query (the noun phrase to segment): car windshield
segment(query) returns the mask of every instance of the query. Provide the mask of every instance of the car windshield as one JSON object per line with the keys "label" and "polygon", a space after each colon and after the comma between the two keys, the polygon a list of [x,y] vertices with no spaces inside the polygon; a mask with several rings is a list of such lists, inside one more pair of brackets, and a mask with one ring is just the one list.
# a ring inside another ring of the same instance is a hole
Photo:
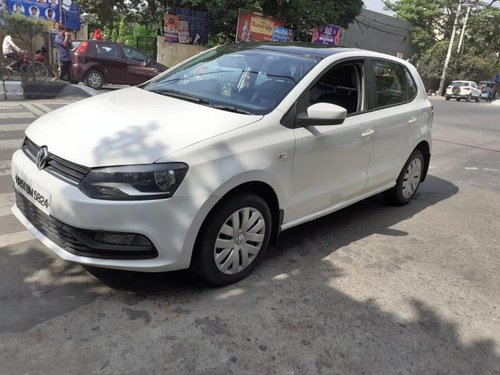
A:
{"label": "car windshield", "polygon": [[320,59],[286,52],[232,45],[224,46],[205,52],[198,57],[186,63],[155,78],[142,88],[146,90],[160,94],[172,96],[229,111],[250,114],[265,114],[270,113]]}

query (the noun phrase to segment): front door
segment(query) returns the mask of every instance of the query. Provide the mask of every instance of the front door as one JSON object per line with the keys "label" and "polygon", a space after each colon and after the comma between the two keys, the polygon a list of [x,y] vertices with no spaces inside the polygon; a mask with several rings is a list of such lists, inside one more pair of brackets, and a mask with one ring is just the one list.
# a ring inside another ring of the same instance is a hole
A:
{"label": "front door", "polygon": [[363,193],[367,179],[367,168],[373,146],[373,115],[364,111],[365,102],[364,61],[351,61],[338,64],[329,69],[310,89],[298,103],[298,112],[315,103],[326,102],[339,105],[347,109],[348,116],[342,125],[300,127],[295,129],[296,145],[291,177],[288,203],[285,212],[285,222],[296,220],[345,202]]}

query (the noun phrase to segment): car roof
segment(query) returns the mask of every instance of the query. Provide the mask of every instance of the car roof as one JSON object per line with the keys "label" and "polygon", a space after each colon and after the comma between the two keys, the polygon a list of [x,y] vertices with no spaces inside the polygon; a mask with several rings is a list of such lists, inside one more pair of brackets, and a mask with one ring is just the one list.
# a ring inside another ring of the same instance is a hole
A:
{"label": "car roof", "polygon": [[364,51],[359,49],[342,47],[334,47],[327,45],[316,45],[309,43],[289,43],[265,42],[263,43],[253,42],[251,43],[241,43],[226,45],[225,48],[234,49],[235,51],[256,50],[260,50],[280,52],[305,56],[321,59],[334,54],[353,51]]}

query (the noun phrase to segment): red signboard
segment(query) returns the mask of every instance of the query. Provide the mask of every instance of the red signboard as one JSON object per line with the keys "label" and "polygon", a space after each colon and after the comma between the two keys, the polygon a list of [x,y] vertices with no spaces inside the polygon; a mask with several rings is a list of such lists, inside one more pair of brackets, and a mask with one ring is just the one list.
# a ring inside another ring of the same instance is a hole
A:
{"label": "red signboard", "polygon": [[283,28],[284,23],[275,19],[261,15],[261,14],[251,12],[244,10],[240,10],[237,27],[236,42],[266,41],[271,41],[273,38],[273,30],[278,26]]}

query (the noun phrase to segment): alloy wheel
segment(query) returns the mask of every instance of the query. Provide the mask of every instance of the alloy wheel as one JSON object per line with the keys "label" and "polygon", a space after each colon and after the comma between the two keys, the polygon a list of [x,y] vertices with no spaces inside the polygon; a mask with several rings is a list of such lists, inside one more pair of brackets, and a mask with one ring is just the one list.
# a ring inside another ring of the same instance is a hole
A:
{"label": "alloy wheel", "polygon": [[93,72],[88,75],[87,81],[90,87],[95,88],[100,87],[102,83],[102,79],[99,73]]}

